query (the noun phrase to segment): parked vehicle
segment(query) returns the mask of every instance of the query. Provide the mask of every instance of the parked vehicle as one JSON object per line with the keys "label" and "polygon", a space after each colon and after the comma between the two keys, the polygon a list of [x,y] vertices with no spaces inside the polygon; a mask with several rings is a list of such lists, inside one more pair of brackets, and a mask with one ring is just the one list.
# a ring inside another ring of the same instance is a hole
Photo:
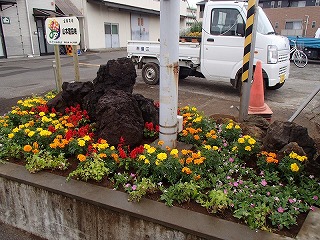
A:
{"label": "parked vehicle", "polygon": [[[247,3],[241,2],[222,1],[218,2],[209,1],[206,4],[203,17],[203,29],[200,43],[179,42],[179,54],[180,76],[181,79],[191,76],[201,77],[210,80],[218,78],[227,79],[236,88],[241,88],[241,80],[243,60],[245,28]],[[258,59],[262,62],[263,74],[265,85],[268,89],[277,89],[281,87],[289,75],[290,61],[290,44],[286,37],[276,35],[270,22],[262,9],[258,7],[257,15],[258,13],[257,30],[254,57],[254,65]],[[128,57],[138,64],[138,68],[142,68],[142,77],[147,84],[157,84],[159,80],[160,42],[136,41],[128,41],[127,49],[128,53]]]}
{"label": "parked vehicle", "polygon": [[287,38],[291,41],[290,42],[292,48],[294,44],[293,44],[292,40],[296,41],[296,43],[304,52],[307,55],[308,59],[316,60],[320,60],[320,38],[314,38],[296,37],[289,37]]}
{"label": "parked vehicle", "polygon": [[290,40],[293,44],[293,45],[290,50],[291,59],[297,67],[302,68],[303,68],[307,65],[308,59],[307,55],[302,51],[304,50],[300,50],[297,45],[297,40]]}

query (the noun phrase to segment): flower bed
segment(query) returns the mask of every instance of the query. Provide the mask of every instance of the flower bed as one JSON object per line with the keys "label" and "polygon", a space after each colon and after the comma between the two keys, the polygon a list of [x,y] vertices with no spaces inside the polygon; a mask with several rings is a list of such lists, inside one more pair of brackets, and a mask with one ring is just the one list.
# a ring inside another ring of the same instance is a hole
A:
{"label": "flower bed", "polygon": [[[184,129],[178,136],[179,141],[192,145],[190,149],[167,149],[160,140],[155,144],[146,144],[133,148],[126,146],[122,142],[117,146],[110,146],[106,139],[94,139],[94,123],[91,123],[87,113],[79,107],[69,107],[64,115],[47,108],[46,101],[55,95],[47,94],[44,98],[36,97],[19,101],[12,111],[0,119],[0,159],[20,161],[32,173],[47,169],[65,170],[77,159],[77,166],[71,169],[67,179],[72,178],[87,181],[108,181],[109,187],[126,191],[130,201],[139,201],[143,197],[155,194],[168,206],[191,202],[203,207],[209,214],[220,215],[230,212],[236,218],[248,224],[250,228],[272,231],[291,227],[297,224],[297,218],[320,204],[319,197],[319,179],[309,175],[302,169],[307,159],[292,152],[280,159],[273,153],[263,152],[259,142],[250,136],[243,135],[240,125],[232,121],[219,125],[212,119],[202,115],[195,107],[186,107],[179,110],[184,119]],[[154,138],[157,127],[146,124],[145,134]]]}

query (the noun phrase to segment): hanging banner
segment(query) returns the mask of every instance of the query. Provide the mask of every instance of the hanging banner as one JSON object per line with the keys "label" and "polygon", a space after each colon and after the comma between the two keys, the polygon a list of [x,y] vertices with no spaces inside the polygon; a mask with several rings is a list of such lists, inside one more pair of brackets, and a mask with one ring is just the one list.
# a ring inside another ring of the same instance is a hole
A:
{"label": "hanging banner", "polygon": [[80,41],[80,33],[79,22],[77,18],[75,17],[57,17],[55,18],[47,18],[45,22],[46,32],[46,39],[49,44],[64,45],[78,45]]}

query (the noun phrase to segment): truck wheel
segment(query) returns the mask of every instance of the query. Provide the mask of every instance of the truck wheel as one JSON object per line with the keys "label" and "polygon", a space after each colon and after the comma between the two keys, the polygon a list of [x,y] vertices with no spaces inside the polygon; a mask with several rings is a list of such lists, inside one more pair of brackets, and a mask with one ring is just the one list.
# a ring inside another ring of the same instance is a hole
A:
{"label": "truck wheel", "polygon": [[142,77],[145,83],[150,85],[154,85],[158,84],[159,80],[159,66],[155,63],[146,63],[142,69]]}
{"label": "truck wheel", "polygon": [[267,89],[270,90],[276,90],[280,88],[284,85],[284,81],[283,83],[279,83],[274,86],[268,86]]}

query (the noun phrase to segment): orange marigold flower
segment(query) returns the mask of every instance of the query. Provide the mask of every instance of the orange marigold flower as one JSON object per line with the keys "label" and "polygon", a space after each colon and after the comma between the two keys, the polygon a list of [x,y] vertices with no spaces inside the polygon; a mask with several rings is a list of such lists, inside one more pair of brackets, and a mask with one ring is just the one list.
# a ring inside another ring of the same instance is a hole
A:
{"label": "orange marigold flower", "polygon": [[86,160],[86,156],[82,154],[78,154],[77,159],[81,162],[82,162]]}
{"label": "orange marigold flower", "polygon": [[271,152],[270,151],[268,155],[273,158],[275,159],[277,157],[276,153]]}
{"label": "orange marigold flower", "polygon": [[190,168],[186,167],[184,167],[183,169],[182,167],[182,172],[183,172],[189,175],[190,173],[191,175],[192,171]]}
{"label": "orange marigold flower", "polygon": [[32,146],[28,145],[25,145],[23,148],[24,151],[26,152],[30,152],[32,150]]}
{"label": "orange marigold flower", "polygon": [[190,164],[193,160],[193,158],[189,157],[186,159],[186,164]]}
{"label": "orange marigold flower", "polygon": [[36,154],[40,151],[37,149],[35,149],[31,151],[35,154]]}
{"label": "orange marigold flower", "polygon": [[185,159],[179,159],[179,163],[182,165],[183,165],[185,161],[183,160]]}
{"label": "orange marigold flower", "polygon": [[121,162],[119,160],[119,158],[118,154],[114,153],[113,154],[112,152],[111,157],[113,157],[113,158],[117,163]]}
{"label": "orange marigold flower", "polygon": [[197,140],[201,139],[200,138],[199,135],[194,135],[194,139]]}
{"label": "orange marigold flower", "polygon": [[199,175],[195,175],[194,178],[196,181],[200,179],[202,177]]}

